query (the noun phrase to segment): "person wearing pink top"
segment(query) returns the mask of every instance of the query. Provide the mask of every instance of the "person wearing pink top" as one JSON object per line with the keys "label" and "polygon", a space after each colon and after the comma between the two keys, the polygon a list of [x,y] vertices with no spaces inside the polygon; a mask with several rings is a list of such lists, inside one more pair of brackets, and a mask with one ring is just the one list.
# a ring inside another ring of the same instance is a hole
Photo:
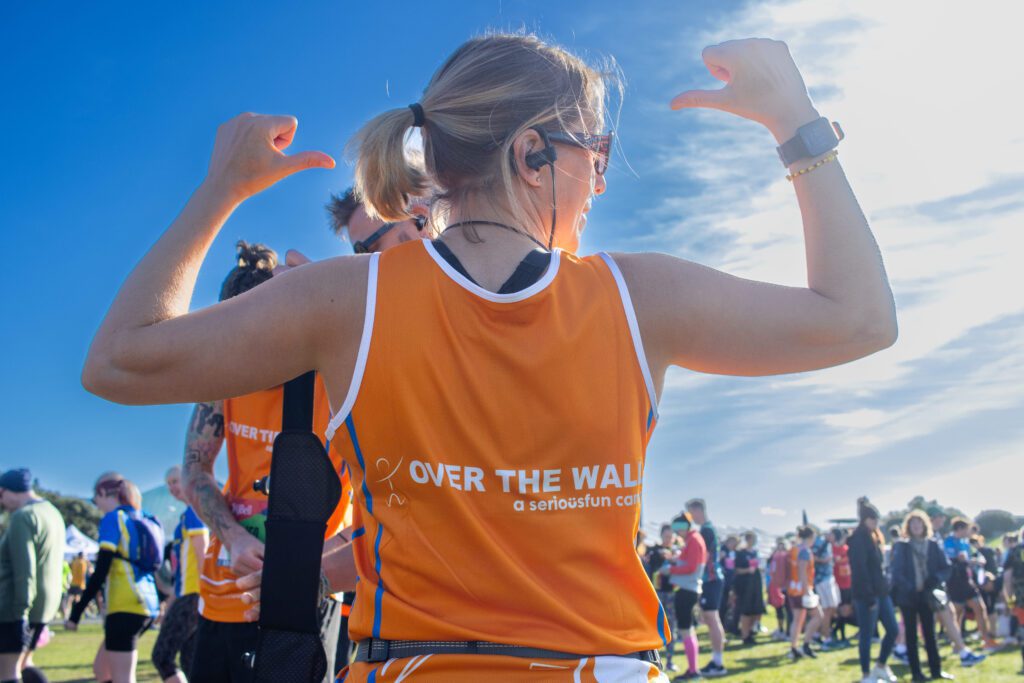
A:
{"label": "person wearing pink top", "polygon": [[700,595],[704,566],[707,560],[707,550],[703,538],[688,512],[683,512],[672,521],[672,528],[683,540],[683,545],[671,559],[663,565],[661,571],[668,573],[671,584],[677,587],[675,594],[675,609],[677,624],[676,640],[683,643],[686,654],[688,667],[687,671],[674,680],[688,680],[701,678],[698,668],[698,658],[699,648],[695,630],[693,614]]}
{"label": "person wearing pink top", "polygon": [[777,629],[772,635],[773,640],[780,641],[788,640],[788,634],[790,627],[785,590],[788,583],[787,563],[789,553],[785,539],[779,538],[776,543],[776,547],[769,560],[768,571],[768,596],[769,604],[775,609],[778,625]]}

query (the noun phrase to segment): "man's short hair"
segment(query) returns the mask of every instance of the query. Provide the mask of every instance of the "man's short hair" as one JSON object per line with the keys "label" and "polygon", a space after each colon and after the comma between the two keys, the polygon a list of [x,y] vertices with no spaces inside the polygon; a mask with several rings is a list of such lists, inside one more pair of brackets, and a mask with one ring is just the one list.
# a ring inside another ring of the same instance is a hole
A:
{"label": "man's short hair", "polygon": [[798,527],[797,535],[801,540],[805,540],[816,536],[816,532],[815,528],[810,525]]}
{"label": "man's short hair", "polygon": [[699,508],[702,512],[706,512],[706,504],[703,498],[693,498],[687,502],[685,506],[687,510],[694,508]]}
{"label": "man's short hair", "polygon": [[352,216],[361,203],[360,199],[356,197],[354,189],[350,187],[345,192],[340,195],[332,194],[330,200],[326,206],[330,221],[330,226],[332,230],[336,235],[341,236],[344,229],[347,228]]}

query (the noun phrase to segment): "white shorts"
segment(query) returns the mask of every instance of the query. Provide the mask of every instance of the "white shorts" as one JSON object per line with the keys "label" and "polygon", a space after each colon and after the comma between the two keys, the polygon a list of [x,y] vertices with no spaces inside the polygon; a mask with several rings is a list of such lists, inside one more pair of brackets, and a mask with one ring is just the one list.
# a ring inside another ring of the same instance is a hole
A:
{"label": "white shorts", "polygon": [[841,592],[833,576],[816,584],[814,589],[820,598],[820,605],[822,609],[838,608],[841,603]]}

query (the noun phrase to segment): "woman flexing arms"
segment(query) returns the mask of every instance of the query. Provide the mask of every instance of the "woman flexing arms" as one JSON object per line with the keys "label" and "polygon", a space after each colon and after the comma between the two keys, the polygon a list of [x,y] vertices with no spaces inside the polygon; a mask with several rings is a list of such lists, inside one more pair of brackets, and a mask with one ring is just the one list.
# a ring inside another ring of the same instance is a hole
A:
{"label": "woman flexing arms", "polygon": [[[335,414],[328,432],[348,461],[357,493],[354,550],[360,580],[350,623],[351,638],[361,644],[347,680],[478,680],[483,671],[504,679],[664,680],[654,663],[668,624],[634,549],[645,448],[657,417],[657,397],[670,364],[721,374],[763,375],[811,370],[851,361],[891,345],[897,337],[893,301],[876,243],[834,153],[789,160],[804,226],[809,286],[785,287],[747,280],[660,253],[574,256],[594,195],[604,194],[611,138],[605,127],[603,77],[570,53],[527,35],[488,35],[463,44],[436,72],[419,103],[380,114],[356,135],[356,186],[369,212],[386,220],[405,219],[406,201],[431,183],[441,190],[434,218],[448,227],[438,241],[413,241],[380,255],[343,257],[294,269],[241,296],[189,314],[188,308],[199,268],[220,228],[240,202],[300,169],[333,167],[333,159],[317,151],[285,156],[297,128],[293,117],[241,115],[220,127],[207,176],[179,216],[126,280],[94,340],[82,376],[87,389],[111,400],[134,404],[207,401],[255,392],[315,368],[324,379]],[[785,43],[753,38],[706,48],[704,62],[725,88],[682,93],[672,107],[712,107],[763,123],[782,145],[819,118]],[[423,129],[424,167],[411,166],[403,147],[412,126]]]}

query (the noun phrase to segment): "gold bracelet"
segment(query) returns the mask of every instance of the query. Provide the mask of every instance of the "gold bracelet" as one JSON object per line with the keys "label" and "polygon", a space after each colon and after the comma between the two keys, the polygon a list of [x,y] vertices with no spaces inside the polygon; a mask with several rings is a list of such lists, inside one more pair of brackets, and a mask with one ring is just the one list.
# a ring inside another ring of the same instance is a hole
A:
{"label": "gold bracelet", "polygon": [[833,150],[832,152],[811,166],[786,176],[787,181],[792,182],[795,177],[808,173],[818,168],[823,165],[836,159],[838,155],[838,150]]}

